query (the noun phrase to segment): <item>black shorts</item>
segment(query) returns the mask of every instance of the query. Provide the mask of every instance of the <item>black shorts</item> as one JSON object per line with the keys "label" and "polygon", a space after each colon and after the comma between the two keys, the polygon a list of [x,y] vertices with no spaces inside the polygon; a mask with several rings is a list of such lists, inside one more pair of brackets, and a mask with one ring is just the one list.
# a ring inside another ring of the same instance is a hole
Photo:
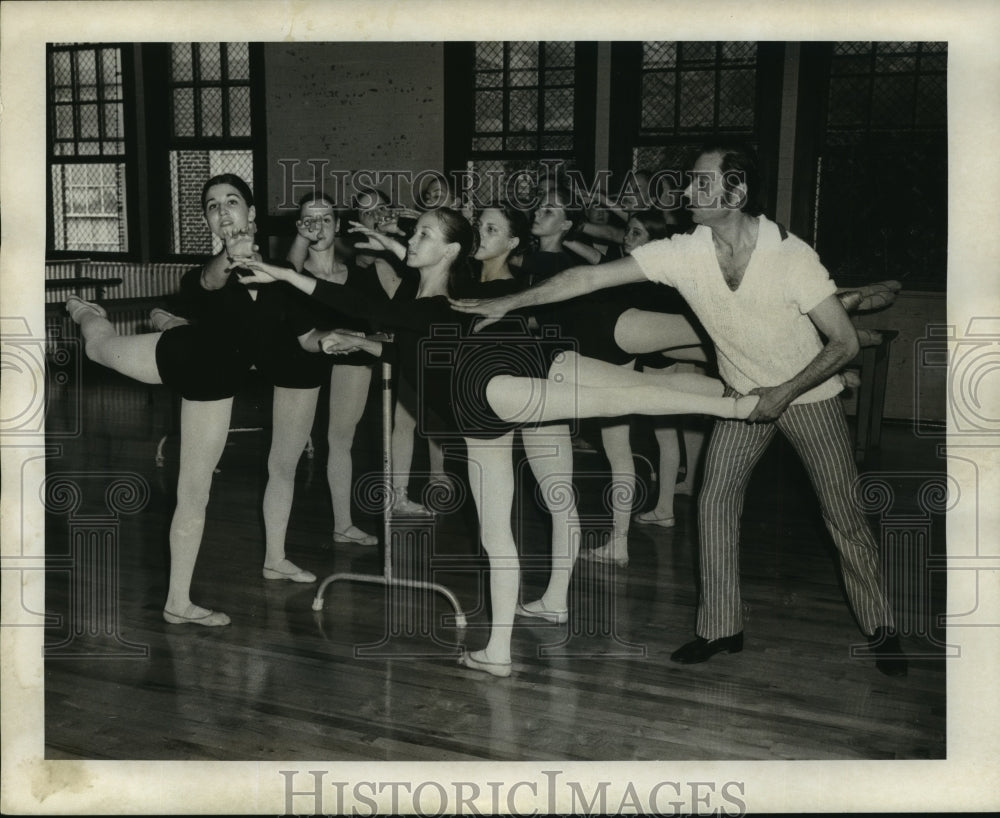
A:
{"label": "black shorts", "polygon": [[256,366],[264,380],[270,385],[288,388],[305,389],[317,388],[329,382],[331,365],[336,362],[335,357],[320,353],[311,353],[304,350],[295,342],[295,346],[288,345],[275,350],[264,351],[256,356]]}
{"label": "black shorts", "polygon": [[190,324],[173,328],[164,332],[157,343],[155,354],[157,366],[162,383],[178,391],[183,398],[194,401],[210,401],[232,398],[242,386],[251,363],[239,352],[238,348],[217,333],[209,332],[198,326]]}

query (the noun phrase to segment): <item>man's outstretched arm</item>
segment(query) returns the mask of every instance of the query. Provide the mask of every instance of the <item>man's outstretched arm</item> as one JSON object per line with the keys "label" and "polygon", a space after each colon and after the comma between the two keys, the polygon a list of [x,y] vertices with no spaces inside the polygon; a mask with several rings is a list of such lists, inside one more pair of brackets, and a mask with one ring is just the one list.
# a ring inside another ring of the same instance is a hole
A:
{"label": "man's outstretched arm", "polygon": [[498,320],[511,311],[527,309],[537,306],[569,300],[598,290],[647,280],[636,260],[626,257],[615,261],[598,265],[587,265],[570,268],[533,287],[509,295],[491,299],[460,299],[451,301],[453,307],[458,311],[485,316],[476,329],[481,329]]}

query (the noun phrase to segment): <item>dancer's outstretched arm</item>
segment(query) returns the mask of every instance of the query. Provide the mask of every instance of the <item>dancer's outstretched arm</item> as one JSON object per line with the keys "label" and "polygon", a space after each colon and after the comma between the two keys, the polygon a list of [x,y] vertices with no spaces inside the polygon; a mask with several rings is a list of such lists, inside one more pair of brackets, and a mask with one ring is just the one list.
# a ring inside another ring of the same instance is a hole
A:
{"label": "dancer's outstretched arm", "polygon": [[509,312],[572,299],[598,290],[647,280],[637,262],[629,256],[618,260],[595,266],[581,266],[570,268],[537,285],[509,295],[493,299],[467,299],[451,300],[452,305],[457,311],[485,316],[475,329],[482,329],[505,316]]}

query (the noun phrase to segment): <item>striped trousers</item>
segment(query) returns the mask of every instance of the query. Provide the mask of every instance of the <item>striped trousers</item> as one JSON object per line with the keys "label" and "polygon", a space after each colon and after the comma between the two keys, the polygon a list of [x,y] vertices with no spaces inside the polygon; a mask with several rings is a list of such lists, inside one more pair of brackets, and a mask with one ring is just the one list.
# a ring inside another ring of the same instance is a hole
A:
{"label": "striped trousers", "polygon": [[[705,456],[704,482],[699,496],[700,554],[700,593],[696,629],[697,635],[710,640],[738,633],[744,626],[739,571],[739,535],[746,490],[752,472],[778,429],[790,441],[806,468],[821,505],[824,520],[838,551],[848,599],[863,633],[870,636],[878,626],[892,626],[891,614],[882,588],[879,563],[879,549],[866,520],[853,499],[852,489],[857,473],[842,405],[838,397],[819,402],[790,406],[774,423],[751,423],[721,419],[716,422]],[[728,388],[726,394],[738,394]]]}

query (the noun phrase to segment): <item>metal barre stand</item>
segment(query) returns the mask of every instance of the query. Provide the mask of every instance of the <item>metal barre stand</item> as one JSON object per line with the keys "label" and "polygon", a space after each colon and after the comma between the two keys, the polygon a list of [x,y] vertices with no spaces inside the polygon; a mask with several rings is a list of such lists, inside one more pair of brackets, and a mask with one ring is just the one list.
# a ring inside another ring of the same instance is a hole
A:
{"label": "metal barre stand", "polygon": [[[391,438],[393,421],[392,400],[392,377],[391,364],[382,360],[382,387],[383,455],[382,459],[384,487],[383,510],[383,575],[352,573],[336,573],[325,578],[318,588],[312,604],[312,611],[321,611],[324,605],[323,596],[326,589],[331,583],[338,581],[352,581],[429,590],[444,595],[455,611],[455,627],[461,629],[466,628],[467,620],[458,600],[448,588],[437,583],[400,578],[393,576],[392,559],[392,509],[394,498],[392,487],[392,463]],[[392,343],[394,339],[390,333],[368,336],[386,343]]]}

